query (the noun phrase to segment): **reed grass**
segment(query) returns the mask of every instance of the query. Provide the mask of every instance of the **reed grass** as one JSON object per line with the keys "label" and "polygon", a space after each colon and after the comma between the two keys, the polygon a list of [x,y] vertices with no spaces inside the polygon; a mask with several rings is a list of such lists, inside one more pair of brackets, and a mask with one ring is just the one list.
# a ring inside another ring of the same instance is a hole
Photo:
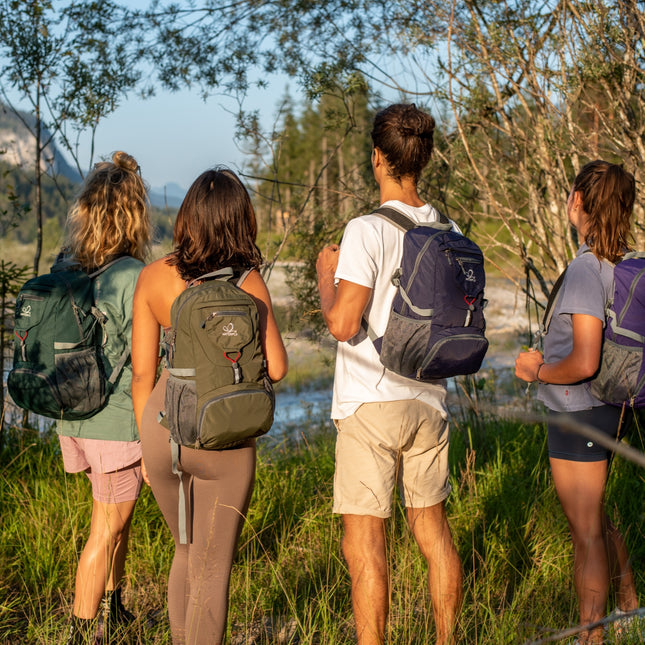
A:
{"label": "reed grass", "polygon": [[[452,493],[446,506],[464,570],[464,603],[459,625],[459,643],[477,645],[523,643],[576,624],[577,609],[572,580],[572,554],[568,530],[549,477],[544,427],[537,425],[466,412],[454,416],[450,458]],[[334,431],[327,420],[311,419],[305,429],[290,429],[280,436],[268,436],[260,441],[256,484],[231,581],[229,624],[232,645],[288,643],[342,645],[354,642],[349,579],[340,551],[341,524],[330,512],[334,463]],[[0,643],[63,643],[71,609],[76,562],[89,528],[91,505],[89,481],[83,476],[64,474],[55,435],[10,429],[0,461]],[[139,618],[122,643],[170,644],[165,608],[166,581],[172,557],[172,540],[150,491],[146,486],[135,510],[125,579],[124,602]],[[387,530],[391,567],[391,616],[387,642],[400,645],[425,645],[435,640],[425,565],[406,525],[403,509],[397,504]],[[645,593],[645,472],[619,458],[614,462],[606,496],[610,515],[623,531],[630,549],[640,599]]]}

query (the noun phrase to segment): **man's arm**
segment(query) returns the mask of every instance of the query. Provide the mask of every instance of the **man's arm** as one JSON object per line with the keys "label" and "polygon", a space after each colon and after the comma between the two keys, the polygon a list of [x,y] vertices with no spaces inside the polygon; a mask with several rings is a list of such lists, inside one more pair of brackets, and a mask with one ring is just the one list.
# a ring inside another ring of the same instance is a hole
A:
{"label": "man's arm", "polygon": [[316,266],[322,313],[327,326],[331,334],[339,341],[346,341],[354,337],[360,329],[362,316],[372,294],[372,289],[341,279],[337,287],[334,283],[334,277],[338,262],[339,252],[339,246],[335,244],[325,247],[319,254]]}

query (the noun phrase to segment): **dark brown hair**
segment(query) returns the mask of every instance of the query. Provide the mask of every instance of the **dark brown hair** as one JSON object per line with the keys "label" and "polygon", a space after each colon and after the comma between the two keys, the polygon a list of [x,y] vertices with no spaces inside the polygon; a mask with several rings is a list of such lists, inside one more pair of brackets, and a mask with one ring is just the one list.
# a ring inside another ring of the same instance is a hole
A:
{"label": "dark brown hair", "polygon": [[371,135],[374,147],[379,149],[384,155],[390,168],[390,175],[399,182],[404,177],[412,177],[416,185],[424,168],[430,160],[433,148],[433,136],[435,125],[434,119],[428,114],[419,109],[413,104],[394,104],[378,112],[375,118]]}
{"label": "dark brown hair", "polygon": [[130,255],[142,261],[146,256],[150,240],[150,226],[147,193],[136,159],[124,152],[118,151],[112,155],[112,162],[98,162],[85,179],[78,195],[68,214],[63,251],[70,254],[87,270],[96,268],[121,255]]}
{"label": "dark brown hair", "polygon": [[225,168],[216,168],[203,173],[193,182],[179,209],[173,231],[174,250],[169,259],[170,264],[176,266],[179,273],[184,280],[191,280],[218,269],[230,266],[246,269],[259,267],[262,262],[261,254],[255,242],[257,233],[256,217],[248,192],[235,173]]}
{"label": "dark brown hair", "polygon": [[582,193],[582,208],[587,217],[586,242],[596,256],[614,262],[620,259],[628,249],[631,241],[631,221],[635,197],[635,177],[618,165],[599,160],[595,160],[586,164],[580,171],[573,182],[573,191]]}

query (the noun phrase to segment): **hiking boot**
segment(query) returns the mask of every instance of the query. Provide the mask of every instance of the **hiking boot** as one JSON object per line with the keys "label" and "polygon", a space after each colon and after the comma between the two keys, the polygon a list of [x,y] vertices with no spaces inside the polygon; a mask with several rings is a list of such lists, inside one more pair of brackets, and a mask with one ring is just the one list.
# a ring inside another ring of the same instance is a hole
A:
{"label": "hiking boot", "polygon": [[112,635],[121,630],[127,629],[127,627],[135,621],[135,616],[124,607],[121,600],[121,589],[108,590],[102,599],[99,609],[97,630],[94,645],[103,645],[109,643]]}
{"label": "hiking boot", "polygon": [[95,619],[83,619],[73,615],[67,640],[65,641],[65,645],[86,645],[89,643],[94,643],[93,637],[94,637],[93,631],[96,624]]}

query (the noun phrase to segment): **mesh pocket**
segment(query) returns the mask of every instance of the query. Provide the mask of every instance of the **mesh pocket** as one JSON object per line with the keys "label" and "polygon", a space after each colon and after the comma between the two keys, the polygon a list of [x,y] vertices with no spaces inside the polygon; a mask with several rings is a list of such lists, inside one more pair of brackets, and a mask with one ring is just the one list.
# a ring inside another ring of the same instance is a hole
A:
{"label": "mesh pocket", "polygon": [[167,382],[165,396],[165,420],[170,432],[171,437],[177,444],[186,446],[193,447],[197,441],[196,408],[197,403],[196,384],[194,380],[175,378],[171,373]]}
{"label": "mesh pocket", "polygon": [[387,327],[383,337],[380,355],[381,363],[387,368],[401,375],[414,378],[417,371],[421,366],[426,355],[432,326],[429,320],[420,321],[401,316],[395,312],[391,312]]}
{"label": "mesh pocket", "polygon": [[55,377],[59,397],[63,411],[63,419],[80,419],[94,414],[106,403],[105,381],[102,374],[99,356],[94,348],[89,348],[84,350],[55,354]]}
{"label": "mesh pocket", "polygon": [[605,338],[602,354],[600,368],[597,375],[589,384],[591,393],[600,400],[607,403],[619,405],[626,401],[630,401],[634,396],[638,395],[639,376],[642,368],[643,352],[643,347],[629,347],[617,344]]}
{"label": "mesh pocket", "polygon": [[50,418],[60,419],[62,406],[55,385],[45,373],[25,368],[14,368],[9,374],[7,381],[8,391],[16,405],[22,408]]}

